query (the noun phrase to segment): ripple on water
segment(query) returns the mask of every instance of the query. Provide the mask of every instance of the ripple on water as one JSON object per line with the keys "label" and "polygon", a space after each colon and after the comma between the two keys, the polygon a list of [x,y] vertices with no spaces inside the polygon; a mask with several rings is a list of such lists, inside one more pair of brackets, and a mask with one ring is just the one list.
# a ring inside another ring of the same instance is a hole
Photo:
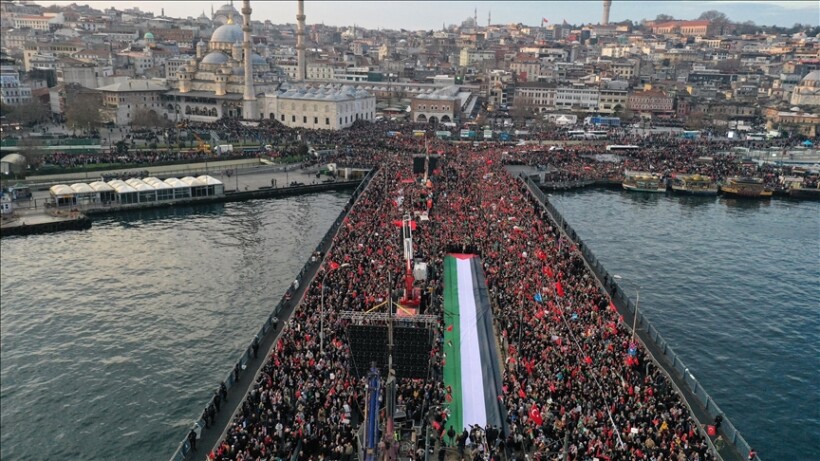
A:
{"label": "ripple on water", "polygon": [[293,198],[129,213],[97,219],[92,230],[0,240],[0,295],[0,397],[0,459],[156,460],[169,458],[216,386],[227,373],[348,200],[348,194],[325,193]]}
{"label": "ripple on water", "polygon": [[[607,269],[640,285],[640,307],[746,438],[766,459],[819,460],[817,440],[820,435],[820,398],[817,387],[820,377],[817,359],[820,355],[820,316],[816,313],[820,290],[817,251],[820,240],[820,203],[777,200],[753,202],[719,199],[688,200],[666,196],[647,198],[616,191],[596,191],[580,193],[554,194],[551,200]],[[621,286],[634,297],[636,284],[624,282]]]}

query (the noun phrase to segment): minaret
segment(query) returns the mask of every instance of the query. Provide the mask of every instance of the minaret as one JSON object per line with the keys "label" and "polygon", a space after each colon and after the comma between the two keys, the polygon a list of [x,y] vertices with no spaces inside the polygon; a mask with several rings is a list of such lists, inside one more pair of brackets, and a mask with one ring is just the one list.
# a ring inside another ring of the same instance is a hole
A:
{"label": "minaret", "polygon": [[488,16],[487,27],[488,29],[491,25],[491,11],[488,10]]}
{"label": "minaret", "polygon": [[602,25],[608,25],[609,21],[609,17],[611,4],[611,0],[603,0],[603,10]]}
{"label": "minaret", "polygon": [[304,0],[298,0],[297,25],[297,71],[296,78],[298,81],[302,81],[306,80],[305,43],[305,21],[306,17],[304,13]]}
{"label": "minaret", "polygon": [[244,18],[242,30],[244,34],[244,41],[243,45],[244,51],[244,84],[243,107],[243,118],[247,120],[253,120],[258,118],[258,114],[256,108],[256,98],[254,89],[253,76],[251,42],[251,13],[250,0],[244,0],[241,12]]}
{"label": "minaret", "polygon": [[474,8],[474,24],[477,29],[479,25],[477,17],[477,8]]}

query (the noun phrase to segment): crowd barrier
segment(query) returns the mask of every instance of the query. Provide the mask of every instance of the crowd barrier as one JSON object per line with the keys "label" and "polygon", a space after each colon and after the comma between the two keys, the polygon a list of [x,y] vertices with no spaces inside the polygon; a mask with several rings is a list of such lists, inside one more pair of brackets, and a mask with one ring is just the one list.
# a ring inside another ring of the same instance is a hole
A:
{"label": "crowd barrier", "polygon": [[[745,458],[752,448],[709,394],[693,375],[656,328],[641,312],[637,312],[637,319],[635,319],[636,306],[629,297],[618,285],[616,281],[608,272],[554,206],[549,202],[548,197],[530,178],[522,175],[521,177],[530,191],[546,209],[554,221],[571,240],[582,254],[589,268],[609,293],[613,301],[619,309],[625,309],[631,316],[628,320],[635,320],[635,327],[638,336],[646,342],[646,338],[653,341],[664,357],[652,357],[659,366],[669,372],[668,368],[664,366],[664,359],[680,377],[710,417],[709,421],[697,421],[701,426],[712,423],[718,414],[723,418],[720,430],[723,434],[723,440],[731,445]],[[673,379],[669,379],[674,387],[678,388]],[[684,395],[684,403],[689,404]],[[638,334],[645,330],[646,335]],[[690,408],[690,413],[694,414]]]}
{"label": "crowd barrier", "polygon": [[[252,357],[254,340],[261,344],[268,333],[275,328],[279,320],[279,315],[287,303],[291,302],[298,303],[299,300],[293,298],[298,286],[292,283],[266,320],[251,342],[241,355],[239,359],[223,381],[227,389],[231,389],[236,382],[235,377],[235,370],[244,370],[248,362]],[[319,243],[314,251],[325,253],[323,251],[334,237],[348,212],[375,175],[377,174],[378,168],[372,168],[354,191],[349,200]],[[185,436],[175,452],[171,457],[169,461],[184,461],[192,449],[187,436],[192,428],[198,435],[205,426],[205,419],[200,419],[185,431]],[[321,264],[322,259],[311,256],[296,276],[295,281],[301,284],[304,276],[317,265]],[[202,408],[206,409],[214,400],[213,396]],[[300,452],[296,449],[295,456]]]}

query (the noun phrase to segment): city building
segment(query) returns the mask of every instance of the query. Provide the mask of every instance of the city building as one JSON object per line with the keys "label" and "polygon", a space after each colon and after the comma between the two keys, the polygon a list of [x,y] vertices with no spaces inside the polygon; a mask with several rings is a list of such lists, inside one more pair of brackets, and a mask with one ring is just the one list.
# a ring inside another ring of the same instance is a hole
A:
{"label": "city building", "polygon": [[151,80],[129,80],[124,82],[117,83],[98,88],[102,96],[104,119],[112,121],[118,125],[129,125],[134,119],[136,114],[142,111],[153,112],[157,118],[163,111],[162,95],[168,90],[165,86]]}
{"label": "city building", "polygon": [[298,128],[337,130],[345,128],[360,120],[374,122],[376,109],[375,96],[370,92],[347,85],[322,84],[317,86],[301,85],[296,86],[284,85],[281,90],[266,94],[260,98],[260,110],[264,111],[265,118],[276,120],[289,127]]}
{"label": "city building", "polygon": [[671,115],[673,112],[673,98],[661,91],[657,90],[648,90],[644,91],[640,91],[630,94],[627,100],[627,109],[639,114],[643,117],[650,118],[657,116]]}

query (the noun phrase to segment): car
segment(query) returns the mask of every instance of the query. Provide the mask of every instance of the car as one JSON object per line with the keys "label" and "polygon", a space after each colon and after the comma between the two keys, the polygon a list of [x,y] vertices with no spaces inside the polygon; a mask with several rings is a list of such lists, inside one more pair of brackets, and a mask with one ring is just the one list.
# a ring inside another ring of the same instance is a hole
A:
{"label": "car", "polygon": [[306,185],[302,182],[294,181],[293,180],[290,184],[291,187],[305,186]]}

